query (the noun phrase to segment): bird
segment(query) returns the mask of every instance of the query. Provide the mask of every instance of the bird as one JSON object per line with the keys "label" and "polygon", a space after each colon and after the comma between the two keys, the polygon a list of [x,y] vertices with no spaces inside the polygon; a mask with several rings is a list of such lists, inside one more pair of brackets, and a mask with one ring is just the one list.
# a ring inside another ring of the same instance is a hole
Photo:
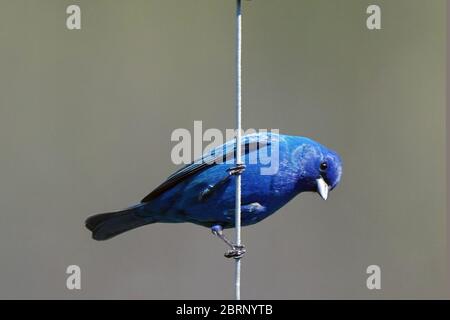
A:
{"label": "bird", "polygon": [[[229,258],[240,258],[246,253],[245,245],[236,245],[226,237],[223,230],[235,227],[235,210],[236,176],[241,175],[242,182],[241,199],[241,226],[252,226],[272,215],[300,193],[307,192],[317,193],[326,201],[329,194],[339,183],[342,175],[342,160],[338,153],[307,137],[288,135],[270,132],[259,132],[241,137],[241,161],[236,161],[236,153],[237,143],[235,139],[211,150],[195,161],[186,165],[171,175],[137,204],[119,211],[98,214],[91,216],[85,221],[85,225],[92,233],[92,238],[100,241],[110,239],[125,232],[145,225],[157,223],[191,223],[209,228],[211,232],[225,242],[231,248],[224,255]],[[268,159],[272,170],[268,170]],[[263,163],[262,158],[267,158]]]}

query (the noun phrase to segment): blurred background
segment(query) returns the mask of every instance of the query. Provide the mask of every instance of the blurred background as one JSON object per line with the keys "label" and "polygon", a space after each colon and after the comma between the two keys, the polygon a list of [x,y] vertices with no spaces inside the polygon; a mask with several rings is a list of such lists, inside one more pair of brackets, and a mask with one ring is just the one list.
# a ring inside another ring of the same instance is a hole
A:
{"label": "blurred background", "polygon": [[[90,214],[120,209],[137,202],[177,168],[170,160],[172,130],[179,128],[192,129],[194,120],[203,120],[203,128],[234,128],[234,0],[142,0],[124,1],[0,0],[0,298],[8,298],[225,299],[233,297],[233,262],[222,257],[226,247],[205,228],[189,224],[147,226],[105,242],[93,241],[83,222]],[[344,162],[343,181],[326,202],[314,194],[302,194],[274,215],[260,223],[243,229],[243,241],[248,250],[242,268],[242,297],[246,299],[383,298],[437,298],[446,297],[446,188],[445,179],[446,9],[445,0],[417,0],[375,1],[382,8],[382,31],[368,31],[366,8],[374,1],[356,0],[256,0],[244,3],[244,100],[243,123],[245,128],[280,129],[281,133],[308,136],[340,152]],[[66,7],[72,3],[81,6],[82,30],[69,31],[66,27]],[[72,264],[80,265],[82,290],[66,290],[66,267]],[[381,290],[366,289],[366,268],[373,264],[381,267]]]}

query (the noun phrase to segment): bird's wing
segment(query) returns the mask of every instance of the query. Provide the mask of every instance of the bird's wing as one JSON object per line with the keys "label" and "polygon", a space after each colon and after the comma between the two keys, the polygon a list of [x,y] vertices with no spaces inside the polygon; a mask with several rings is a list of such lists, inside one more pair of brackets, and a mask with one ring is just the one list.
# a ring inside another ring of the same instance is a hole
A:
{"label": "bird's wing", "polygon": [[[235,140],[231,140],[226,143],[214,149],[197,160],[190,164],[183,167],[170,176],[166,180],[143,199],[142,198],[141,203],[149,202],[161,194],[174,186],[192,176],[201,172],[206,169],[219,163],[234,163],[236,148],[236,144]],[[252,151],[258,150],[270,146],[274,139],[279,139],[278,134],[266,133],[257,133],[259,134],[254,134],[243,136],[241,140],[242,155],[247,154]]]}

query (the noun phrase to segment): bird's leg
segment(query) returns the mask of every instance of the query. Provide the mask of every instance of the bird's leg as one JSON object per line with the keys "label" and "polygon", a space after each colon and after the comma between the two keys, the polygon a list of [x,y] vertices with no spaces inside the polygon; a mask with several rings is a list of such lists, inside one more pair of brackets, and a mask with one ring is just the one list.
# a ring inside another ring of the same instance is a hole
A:
{"label": "bird's leg", "polygon": [[240,175],[245,170],[246,166],[243,164],[237,164],[236,166],[228,169],[227,172],[231,175]]}
{"label": "bird's leg", "polygon": [[199,198],[200,201],[204,201],[206,200],[215,192],[222,186],[226,184],[232,176],[240,174],[245,170],[245,165],[241,164],[239,164],[234,167],[227,169],[228,175],[223,178],[219,181],[213,185],[210,185],[207,187],[200,193]]}
{"label": "bird's leg", "polygon": [[228,246],[232,249],[227,251],[224,255],[225,257],[230,258],[240,259],[246,252],[245,246],[243,245],[237,245],[231,242],[223,233],[223,227],[219,225],[216,225],[211,228],[212,233],[218,237],[228,245]]}
{"label": "bird's leg", "polygon": [[209,185],[200,193],[199,198],[200,201],[204,201],[208,199],[210,196],[230,179],[231,175],[228,175],[214,185]]}

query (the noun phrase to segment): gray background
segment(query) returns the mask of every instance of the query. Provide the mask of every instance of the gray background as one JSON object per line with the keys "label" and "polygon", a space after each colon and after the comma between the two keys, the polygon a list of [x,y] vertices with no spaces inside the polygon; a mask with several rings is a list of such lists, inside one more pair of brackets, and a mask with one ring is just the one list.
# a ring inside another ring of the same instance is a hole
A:
{"label": "gray background", "polygon": [[[192,225],[151,225],[103,243],[93,241],[82,223],[91,214],[123,208],[139,200],[177,167],[170,162],[170,133],[177,128],[192,128],[194,120],[204,120],[204,127],[230,128],[234,127],[234,23],[234,0],[196,0],[122,1],[0,0],[0,298],[232,298],[233,263],[223,258],[224,245],[203,228]],[[348,0],[287,0],[279,1],[257,0],[244,3],[244,127],[249,128],[280,128],[282,133],[309,136],[338,151],[344,160],[343,181],[326,202],[311,194],[301,195],[270,218],[254,226],[243,229],[243,240],[249,252],[243,261],[242,290],[243,298],[438,298],[446,295],[445,136],[445,0],[376,1],[383,9],[383,31],[369,32],[365,26],[365,8],[374,1]],[[65,8],[74,2],[82,8],[82,31],[67,31]],[[67,265],[76,264],[82,268],[82,291],[68,291],[65,287]],[[366,290],[366,267],[374,263],[382,267],[382,291]]]}

